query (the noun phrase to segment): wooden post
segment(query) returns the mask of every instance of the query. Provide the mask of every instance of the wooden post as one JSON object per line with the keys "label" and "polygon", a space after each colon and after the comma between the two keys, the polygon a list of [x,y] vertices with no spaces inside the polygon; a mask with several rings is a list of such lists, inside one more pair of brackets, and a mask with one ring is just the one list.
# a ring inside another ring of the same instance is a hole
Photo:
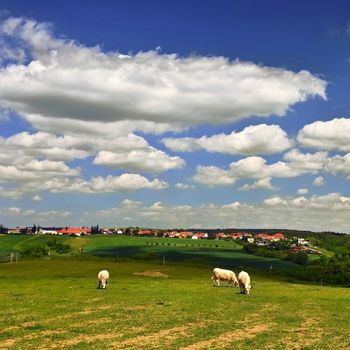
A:
{"label": "wooden post", "polygon": [[165,256],[163,256],[163,265],[165,265]]}

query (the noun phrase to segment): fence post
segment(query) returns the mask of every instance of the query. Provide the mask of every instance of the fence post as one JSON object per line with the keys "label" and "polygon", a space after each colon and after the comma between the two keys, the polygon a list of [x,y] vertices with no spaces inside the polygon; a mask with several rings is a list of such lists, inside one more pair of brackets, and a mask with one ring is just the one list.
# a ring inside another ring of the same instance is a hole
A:
{"label": "fence post", "polygon": [[165,265],[165,256],[163,256],[163,265]]}

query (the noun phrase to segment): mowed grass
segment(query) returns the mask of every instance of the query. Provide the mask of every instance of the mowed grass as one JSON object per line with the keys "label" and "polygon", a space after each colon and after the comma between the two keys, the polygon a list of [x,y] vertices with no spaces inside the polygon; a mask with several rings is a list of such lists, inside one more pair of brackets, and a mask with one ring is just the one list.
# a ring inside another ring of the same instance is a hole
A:
{"label": "mowed grass", "polygon": [[[84,257],[80,258],[47,258],[0,264],[0,349],[204,349],[350,349],[350,289],[294,284],[273,280],[250,270],[253,287],[251,295],[240,295],[237,288],[213,287],[210,280],[211,268],[203,265],[175,262],[163,264],[159,262],[135,260],[116,262],[111,258]],[[107,290],[97,289],[97,272],[104,268],[110,271],[111,278]]]}

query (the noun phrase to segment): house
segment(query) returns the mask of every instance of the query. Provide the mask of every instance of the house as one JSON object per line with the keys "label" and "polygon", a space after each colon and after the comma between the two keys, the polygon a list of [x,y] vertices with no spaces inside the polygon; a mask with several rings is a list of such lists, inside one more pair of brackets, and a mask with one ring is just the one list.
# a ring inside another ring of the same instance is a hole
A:
{"label": "house", "polygon": [[309,241],[304,239],[305,238],[297,238],[297,241],[298,245],[307,246],[311,245],[310,244],[310,243]]}
{"label": "house", "polygon": [[20,234],[22,233],[22,229],[18,227],[14,228],[9,228],[8,231],[9,234]]}
{"label": "house", "polygon": [[40,234],[44,234],[48,235],[46,234],[53,235],[58,235],[58,230],[62,229],[61,228],[49,227],[40,227],[39,231],[37,232]]}
{"label": "house", "polygon": [[154,236],[154,232],[151,230],[139,230],[137,233],[138,236]]}
{"label": "house", "polygon": [[[192,238],[194,234],[193,232],[187,231],[181,231],[183,232],[179,232],[176,236],[175,234],[175,237],[182,238]],[[198,238],[200,238],[199,236]]]}
{"label": "house", "polygon": [[179,233],[176,231],[167,231],[169,232],[164,232],[163,237],[173,238]]}
{"label": "house", "polygon": [[215,238],[218,239],[226,239],[227,237],[227,235],[223,232],[218,232],[217,234],[216,232]]}
{"label": "house", "polygon": [[258,246],[267,246],[271,243],[269,241],[263,240],[257,240],[259,241],[255,241],[255,245]]}
{"label": "house", "polygon": [[[196,238],[198,239],[206,239],[208,238],[208,234],[206,233],[195,233],[192,235],[192,239],[196,239]],[[193,237],[197,237],[195,238]]]}
{"label": "house", "polygon": [[64,228],[57,230],[57,234],[60,235],[64,235],[79,236],[84,235],[91,234],[91,228],[84,227],[76,228],[71,228],[67,227],[65,228]]}

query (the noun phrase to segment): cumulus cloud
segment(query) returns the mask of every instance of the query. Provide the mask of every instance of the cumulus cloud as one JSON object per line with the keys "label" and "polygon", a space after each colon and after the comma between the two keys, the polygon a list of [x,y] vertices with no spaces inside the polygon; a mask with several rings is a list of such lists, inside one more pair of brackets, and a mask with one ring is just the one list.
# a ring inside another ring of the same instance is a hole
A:
{"label": "cumulus cloud", "polygon": [[297,190],[297,194],[300,195],[304,195],[308,193],[308,189],[306,188],[301,188]]}
{"label": "cumulus cloud", "polygon": [[0,165],[0,182],[11,182],[18,181],[23,182],[43,180],[48,179],[54,177],[74,177],[79,175],[80,171],[78,168],[74,169],[70,168],[61,161],[57,162],[46,160],[31,160],[30,162],[13,165],[6,166]]}
{"label": "cumulus cloud", "polygon": [[238,189],[241,191],[246,191],[260,189],[265,190],[269,190],[273,191],[277,190],[277,187],[273,186],[271,183],[271,178],[269,177],[255,181],[253,184],[246,184]]}
{"label": "cumulus cloud", "polygon": [[327,162],[328,152],[317,152],[312,154],[310,153],[303,153],[296,149],[294,149],[284,154],[283,159],[287,161],[293,169],[302,171],[303,172],[316,172],[320,170],[324,167],[326,160]]}
{"label": "cumulus cloud", "polygon": [[337,155],[328,159],[325,168],[326,171],[329,172],[334,175],[338,174],[342,174],[347,176],[349,180],[350,178],[350,153],[347,154],[343,156]]}
{"label": "cumulus cloud", "polygon": [[179,182],[175,184],[175,187],[178,189],[186,190],[188,189],[192,189],[195,187],[192,185],[187,184]]}
{"label": "cumulus cloud", "polygon": [[285,161],[279,161],[268,165],[266,159],[258,156],[252,156],[244,158],[230,164],[228,170],[212,166],[197,166],[197,172],[194,177],[195,181],[211,186],[224,185],[230,185],[241,179],[254,179],[259,180],[253,185],[243,186],[241,189],[245,190],[266,187],[272,189],[270,179],[275,177],[280,178],[293,178],[308,173],[313,174],[325,169],[325,164],[329,161],[327,152],[317,152],[313,154],[307,153],[302,153],[298,150],[294,149],[282,156]]}
{"label": "cumulus cloud", "polygon": [[329,121],[318,121],[304,126],[299,132],[297,136],[297,141],[304,147],[326,150],[337,150],[346,152],[350,152],[350,118],[336,118]]}
{"label": "cumulus cloud", "polygon": [[229,174],[229,172],[222,169],[218,167],[212,166],[197,166],[197,172],[193,178],[197,182],[204,184],[210,187],[221,185],[222,186],[232,185],[237,179]]}
{"label": "cumulus cloud", "polygon": [[143,137],[130,133],[119,137],[106,135],[102,136],[95,135],[94,137],[84,134],[74,134],[59,136],[54,134],[43,132],[32,133],[26,132],[22,132],[6,138],[0,138],[0,158],[3,164],[7,163],[11,164],[20,157],[22,158],[21,163],[35,162],[30,157],[44,157],[48,160],[59,161],[68,161],[76,159],[84,159],[90,156],[96,156],[92,164],[108,167],[126,169],[132,171],[144,171],[154,173],[160,173],[175,168],[182,168],[185,164],[184,160],[176,156],[172,157],[163,152],[152,147],[148,143]]}
{"label": "cumulus cloud", "polygon": [[93,177],[89,180],[85,180],[81,178],[75,179],[74,180],[54,178],[43,183],[40,187],[41,190],[48,190],[55,193],[100,193],[133,191],[141,189],[148,189],[161,190],[168,187],[167,183],[158,179],[150,180],[138,174],[132,174],[126,173],[119,176],[112,176],[110,175],[106,177],[99,176]]}
{"label": "cumulus cloud", "polygon": [[313,186],[320,187],[325,185],[325,181],[323,177],[321,176],[319,176],[315,178],[313,182]]}
{"label": "cumulus cloud", "polygon": [[29,120],[36,117],[78,121],[110,123],[129,120],[178,125],[194,125],[204,123],[225,123],[235,121],[255,115],[263,117],[274,115],[282,116],[295,104],[316,96],[325,97],[326,82],[307,71],[294,72],[279,68],[261,66],[250,62],[232,61],[223,57],[204,57],[200,56],[182,57],[175,54],[163,54],[158,51],[141,52],[134,55],[124,55],[117,52],[102,52],[99,47],[86,47],[71,40],[56,38],[50,25],[21,18],[11,18],[3,21],[0,28],[3,37],[10,39],[12,50],[16,41],[19,47],[27,50],[27,64],[9,66],[0,70],[1,83],[0,89],[1,104],[12,109]]}
{"label": "cumulus cloud", "polygon": [[166,147],[167,147],[174,151],[186,152],[190,152],[203,149],[209,152],[214,152],[230,154],[255,155],[258,154],[272,154],[282,152],[293,146],[292,143],[285,131],[283,131],[278,125],[270,125],[262,124],[258,125],[245,127],[241,132],[233,131],[230,135],[220,134],[209,137],[205,136],[198,138],[166,138],[162,140]]}
{"label": "cumulus cloud", "polygon": [[21,212],[20,208],[16,207],[10,207],[8,208],[2,208],[1,210],[1,214],[5,215],[16,216],[20,215],[21,213]]}
{"label": "cumulus cloud", "polygon": [[[133,222],[137,222],[139,226],[163,227],[179,227],[179,222],[183,228],[216,228],[220,227],[235,228],[277,228],[306,229],[316,231],[334,231],[345,232],[348,228],[348,214],[350,207],[350,198],[337,193],[330,193],[322,196],[312,196],[308,199],[304,196],[290,197],[273,196],[260,203],[250,204],[238,201],[221,204],[213,204],[209,203],[195,206],[185,204],[177,205],[161,202],[155,202],[149,206],[141,205],[136,211],[132,208],[128,209],[121,206],[115,208],[105,209],[93,212],[93,217],[99,217],[100,221],[107,220],[111,217],[122,220],[126,217]],[[91,217],[91,211],[86,217]]]}
{"label": "cumulus cloud", "polygon": [[121,207],[127,209],[133,209],[138,208],[140,207],[142,203],[141,201],[137,201],[126,199],[121,202]]}
{"label": "cumulus cloud", "polygon": [[96,165],[101,165],[113,168],[120,168],[135,171],[144,171],[152,173],[158,173],[166,171],[170,169],[183,168],[185,164],[184,160],[177,156],[171,157],[163,152],[152,147],[145,149],[133,150],[128,152],[116,151],[113,152],[109,151],[100,151],[92,163]]}

